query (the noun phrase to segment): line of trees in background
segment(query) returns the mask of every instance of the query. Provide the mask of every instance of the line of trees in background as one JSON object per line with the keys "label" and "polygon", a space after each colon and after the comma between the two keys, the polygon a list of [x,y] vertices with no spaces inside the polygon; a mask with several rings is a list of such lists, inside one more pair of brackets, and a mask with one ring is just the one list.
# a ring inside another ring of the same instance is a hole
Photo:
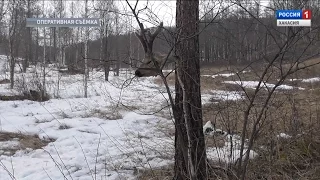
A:
{"label": "line of trees in background", "polygon": [[[251,1],[247,0],[242,3],[243,8],[236,6],[233,9],[227,2],[224,8],[220,8],[218,13],[209,8],[214,6],[215,1],[203,1],[200,5],[200,9],[203,15],[200,21],[200,51],[201,65],[205,66],[221,64],[246,64],[258,58],[260,54],[257,52],[263,51],[272,56],[276,51],[276,47],[268,44],[274,37],[268,36],[268,31],[272,31],[279,32],[278,36],[284,37],[293,32],[291,28],[286,27],[276,28],[275,10],[280,9],[301,9],[301,7],[312,10],[312,23],[318,22],[320,5],[319,1],[305,1],[309,4],[304,4],[299,1],[269,1],[268,8],[262,6],[260,1]],[[67,13],[74,17],[79,11],[85,7],[80,7],[72,1],[70,8],[66,9],[65,1],[48,1],[54,8],[48,13],[44,13],[44,9],[41,6],[42,1],[36,0],[12,1],[6,1],[2,0],[0,3],[0,53],[10,55],[11,59],[11,64],[15,64],[16,59],[19,57],[25,59],[22,64],[24,73],[29,65],[38,63],[43,61],[43,39],[46,39],[46,63],[58,63],[60,67],[68,67],[73,70],[84,71],[84,52],[85,42],[83,41],[84,33],[84,28],[46,28],[46,37],[43,37],[40,28],[26,28],[25,23],[26,17],[47,17],[43,15],[45,14],[49,17],[67,17]],[[92,37],[88,41],[88,67],[101,67],[108,75],[110,68],[116,71],[115,75],[119,74],[119,68],[136,67],[143,56],[143,49],[140,44],[138,39],[134,37],[129,16],[122,16],[119,12],[113,1],[99,1],[91,8],[89,17],[100,17],[102,21],[102,25],[100,29],[90,29]],[[164,53],[168,52],[174,39],[171,32],[175,31],[173,27],[165,27],[166,30],[155,40],[154,51]],[[311,44],[309,51],[319,51],[318,44]],[[298,44],[296,49],[293,53],[301,51]],[[267,28],[256,22],[260,21],[269,28]],[[251,18],[250,13],[255,15],[258,19]],[[320,38],[320,32],[317,30],[318,38]],[[309,31],[306,27],[304,31]],[[304,54],[308,56],[308,52]]]}

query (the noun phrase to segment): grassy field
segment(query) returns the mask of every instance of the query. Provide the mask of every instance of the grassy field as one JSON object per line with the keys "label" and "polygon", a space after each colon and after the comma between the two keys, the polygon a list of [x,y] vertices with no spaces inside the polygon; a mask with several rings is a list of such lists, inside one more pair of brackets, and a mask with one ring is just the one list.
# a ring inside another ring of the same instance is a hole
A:
{"label": "grassy field", "polygon": [[[287,77],[283,84],[294,88],[282,89],[276,90],[272,96],[259,127],[261,129],[257,135],[253,149],[259,156],[251,160],[248,167],[247,178],[252,179],[320,179],[320,78],[320,61],[320,57],[303,62],[301,66],[317,65],[301,70]],[[203,119],[205,124],[208,121],[215,123],[216,127],[240,136],[243,128],[243,120],[244,112],[248,106],[248,99],[254,95],[254,88],[248,87],[241,88],[240,85],[224,83],[227,81],[259,81],[263,68],[253,68],[239,72],[240,67],[232,67],[206,68],[201,70],[201,87],[202,93],[209,93],[216,90],[229,91],[246,92],[246,95],[239,99],[226,100],[211,98],[209,103],[203,104]],[[252,133],[252,128],[259,111],[268,94],[270,88],[261,88],[257,95],[254,107],[251,111],[248,128],[247,137]],[[172,168],[164,168],[143,171],[140,179],[170,179],[173,173]],[[220,178],[225,179],[238,179],[231,175],[233,170],[235,172],[235,166],[227,166],[231,168],[228,173],[218,168],[212,168],[213,172],[212,179]],[[222,137],[206,137],[207,147],[220,148],[227,141]],[[265,81],[269,83],[276,83],[279,79],[280,75],[276,68],[272,68],[273,70]],[[214,162],[212,166],[228,167],[222,162]],[[172,86],[174,83],[174,76],[170,75],[168,79]],[[289,63],[283,66],[284,71],[290,67]],[[156,79],[155,83],[159,83],[159,79]]]}

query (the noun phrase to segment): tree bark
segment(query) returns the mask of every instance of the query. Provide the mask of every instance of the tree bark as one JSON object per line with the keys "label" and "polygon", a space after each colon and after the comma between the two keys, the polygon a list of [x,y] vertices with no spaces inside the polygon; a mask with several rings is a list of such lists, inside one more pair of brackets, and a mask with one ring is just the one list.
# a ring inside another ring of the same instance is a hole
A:
{"label": "tree bark", "polygon": [[[22,66],[23,64],[23,72],[25,73],[28,66],[29,66],[29,62],[31,61],[32,57],[32,33],[31,28],[27,28],[27,39],[28,39],[26,43],[27,47],[26,45],[26,56],[25,61],[24,59]],[[27,3],[27,17],[30,18],[31,16],[31,10],[30,8],[31,4],[30,0],[28,0]]]}
{"label": "tree bark", "polygon": [[104,61],[103,63],[104,65],[105,81],[108,81],[109,77],[110,65],[109,59],[108,44],[108,24],[106,24],[105,34],[104,49],[104,54],[103,52],[104,59],[103,57]]}
{"label": "tree bark", "polygon": [[57,41],[56,30],[57,32],[56,27],[53,27],[53,44],[54,48],[52,49],[54,49],[53,54],[53,58],[55,63],[59,62],[57,60],[57,56],[56,58],[57,54],[56,56],[57,48]]}
{"label": "tree bark", "polygon": [[116,31],[115,46],[115,51],[116,65],[114,71],[114,76],[119,76],[120,66],[119,50],[119,41],[120,37],[119,26],[119,17],[117,16],[115,20],[116,26]]}
{"label": "tree bark", "polygon": [[[87,91],[88,85],[87,85],[89,73],[88,70],[88,45],[89,31],[88,27],[85,27],[85,52],[84,57],[85,55],[84,64],[85,62],[85,67],[84,72],[85,70],[84,81],[84,97],[87,98],[88,94],[87,96],[88,92]],[[85,18],[88,18],[88,0],[86,0],[85,3]]]}
{"label": "tree bark", "polygon": [[175,128],[176,132],[175,143],[175,172],[174,179],[179,179],[203,180],[207,179],[207,174],[206,153],[203,129],[202,111],[200,85],[200,70],[199,47],[199,38],[198,34],[199,26],[199,0],[189,1],[177,0],[177,5],[176,24],[179,36],[177,39],[178,43],[176,47],[178,57],[175,90],[176,88],[175,107]]}
{"label": "tree bark", "polygon": [[15,68],[17,52],[18,40],[18,35],[20,34],[17,34],[18,30],[17,31],[18,17],[18,13],[17,6],[15,2],[12,2],[15,4],[12,4],[14,10],[13,11],[10,18],[11,18],[10,23],[11,23],[9,29],[9,43],[10,61],[10,89],[13,89],[14,85],[14,80]]}

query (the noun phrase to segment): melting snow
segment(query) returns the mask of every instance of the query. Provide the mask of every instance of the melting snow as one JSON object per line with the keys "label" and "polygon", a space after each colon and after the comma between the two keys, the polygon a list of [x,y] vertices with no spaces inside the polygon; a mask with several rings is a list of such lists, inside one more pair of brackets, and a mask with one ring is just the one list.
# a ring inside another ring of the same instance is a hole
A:
{"label": "melting snow", "polygon": [[[88,84],[88,98],[83,98],[83,92],[82,75],[67,75],[59,76],[56,70],[47,68],[47,89],[51,99],[45,102],[21,101],[0,101],[0,113],[1,131],[16,132],[28,134],[36,134],[43,139],[53,138],[56,140],[41,149],[32,149],[20,150],[12,156],[0,155],[0,170],[1,180],[14,179],[25,180],[64,179],[96,179],[134,179],[133,173],[135,168],[145,168],[162,166],[173,162],[173,156],[174,138],[165,135],[164,130],[173,126],[172,121],[155,115],[145,115],[162,109],[168,95],[165,92],[165,88],[153,83],[154,77],[147,78],[131,79],[133,71],[122,71],[119,77],[111,76],[109,82],[105,82],[102,72],[90,72],[90,78]],[[29,73],[35,71],[41,72],[40,68],[33,67],[28,69],[28,73],[24,74],[17,73],[15,90],[10,91],[7,84],[0,85],[0,94],[19,94],[23,88],[30,89],[36,88],[36,84],[40,77],[35,77],[35,73]],[[203,104],[212,97],[224,100],[237,98],[241,96],[233,92],[214,91],[210,94],[202,95]],[[0,146],[17,146],[18,142],[2,142]],[[111,120],[109,115],[116,111],[119,115]],[[24,76],[25,86],[20,86]]]}
{"label": "melting snow", "polygon": [[235,75],[234,73],[223,73],[223,74],[209,75],[202,75],[200,76],[206,77],[210,77],[215,78],[219,76],[223,77],[227,77]]}
{"label": "melting snow", "polygon": [[315,82],[319,82],[320,81],[320,77],[313,77],[315,78],[302,79],[302,82],[311,83]]}
{"label": "melting snow", "polygon": [[213,94],[212,98],[218,100],[225,100],[223,101],[230,100],[235,100],[233,101],[241,99],[242,97],[241,93],[237,91],[228,91],[216,90],[212,90],[211,93]]}
{"label": "melting snow", "polygon": [[[224,138],[225,139],[225,143],[223,147],[211,147],[207,149],[207,157],[215,161],[221,161],[229,163],[233,163],[236,162],[240,155],[240,149],[241,143],[240,136],[233,134],[229,134],[226,132],[220,129],[216,129],[213,124],[209,121],[204,125],[203,130],[205,135],[209,136],[209,138],[215,138],[215,136],[219,136]],[[257,154],[256,152],[252,151],[250,151],[249,157],[250,159],[254,158]],[[248,150],[244,149],[244,152]]]}
{"label": "melting snow", "polygon": [[225,77],[229,77],[235,75],[234,73],[223,73],[225,74],[220,74],[212,75],[212,79],[213,78],[220,76]]}
{"label": "melting snow", "polygon": [[[220,148],[213,147],[207,149],[207,157],[215,161],[219,161],[218,162],[223,160],[223,162],[231,163],[235,163],[239,157],[240,155],[240,140],[233,140],[233,142],[229,141],[225,142],[225,146]],[[249,158],[251,159],[257,156],[258,155],[256,152],[252,151],[250,151]],[[245,148],[244,152],[248,151]],[[234,136],[233,138],[235,138]]]}
{"label": "melting snow", "polygon": [[[224,83],[232,84],[236,84],[242,86],[246,88],[250,88],[254,89],[258,86],[259,82],[260,81],[224,81]],[[281,89],[288,90],[294,89],[294,87],[293,86],[285,85],[281,85],[277,87],[277,89]],[[276,85],[273,84],[267,83],[261,83],[261,85],[259,86],[266,88],[272,88]],[[303,90],[305,88],[298,87],[299,90]]]}
{"label": "melting snow", "polygon": [[284,133],[279,133],[281,134],[277,135],[277,137],[282,138],[283,138],[287,139],[293,137]]}
{"label": "melting snow", "polygon": [[296,78],[292,79],[289,79],[289,81],[299,81],[307,83],[311,83],[320,81],[320,77],[314,77],[314,78],[300,79],[294,79]]}

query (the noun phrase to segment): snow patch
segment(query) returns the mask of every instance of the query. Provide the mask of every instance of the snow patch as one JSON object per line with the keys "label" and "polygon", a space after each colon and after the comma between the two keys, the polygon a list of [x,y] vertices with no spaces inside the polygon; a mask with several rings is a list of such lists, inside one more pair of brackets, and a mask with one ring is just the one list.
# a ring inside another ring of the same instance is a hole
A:
{"label": "snow patch", "polygon": [[287,139],[291,138],[293,136],[288,135],[284,133],[279,133],[281,134],[277,135],[278,138],[282,138]]}
{"label": "snow patch", "polygon": [[[259,84],[259,81],[224,81],[224,83],[232,84],[236,84],[244,87],[247,88],[255,89]],[[289,90],[294,89],[295,87],[287,85],[281,85],[276,88],[276,89]],[[260,87],[267,88],[272,88],[276,85],[269,83],[261,83]],[[304,90],[304,88],[298,87],[296,87],[300,90]]]}
{"label": "snow patch", "polygon": [[302,79],[301,83],[302,82],[309,83],[319,82],[320,81],[320,77],[313,77],[315,78]]}
{"label": "snow patch", "polygon": [[223,73],[225,74],[220,74],[212,75],[212,79],[213,78],[220,76],[225,77],[229,77],[235,75],[234,73]]}
{"label": "snow patch", "polygon": [[237,91],[229,91],[217,90],[213,90],[211,91],[212,95],[212,98],[216,100],[225,100],[223,101],[231,100],[235,101],[241,99],[242,97],[241,93]]}
{"label": "snow patch", "polygon": [[[214,138],[217,136],[223,137],[225,139],[225,143],[223,147],[211,147],[207,148],[207,157],[212,160],[221,162],[232,163],[236,162],[239,159],[240,155],[241,137],[235,134],[228,134],[227,132],[220,129],[216,129],[213,124],[209,120],[203,127],[204,134],[209,137],[207,138]],[[255,158],[258,154],[252,150],[251,149],[249,156],[250,159]],[[244,152],[248,151],[244,148]]]}

